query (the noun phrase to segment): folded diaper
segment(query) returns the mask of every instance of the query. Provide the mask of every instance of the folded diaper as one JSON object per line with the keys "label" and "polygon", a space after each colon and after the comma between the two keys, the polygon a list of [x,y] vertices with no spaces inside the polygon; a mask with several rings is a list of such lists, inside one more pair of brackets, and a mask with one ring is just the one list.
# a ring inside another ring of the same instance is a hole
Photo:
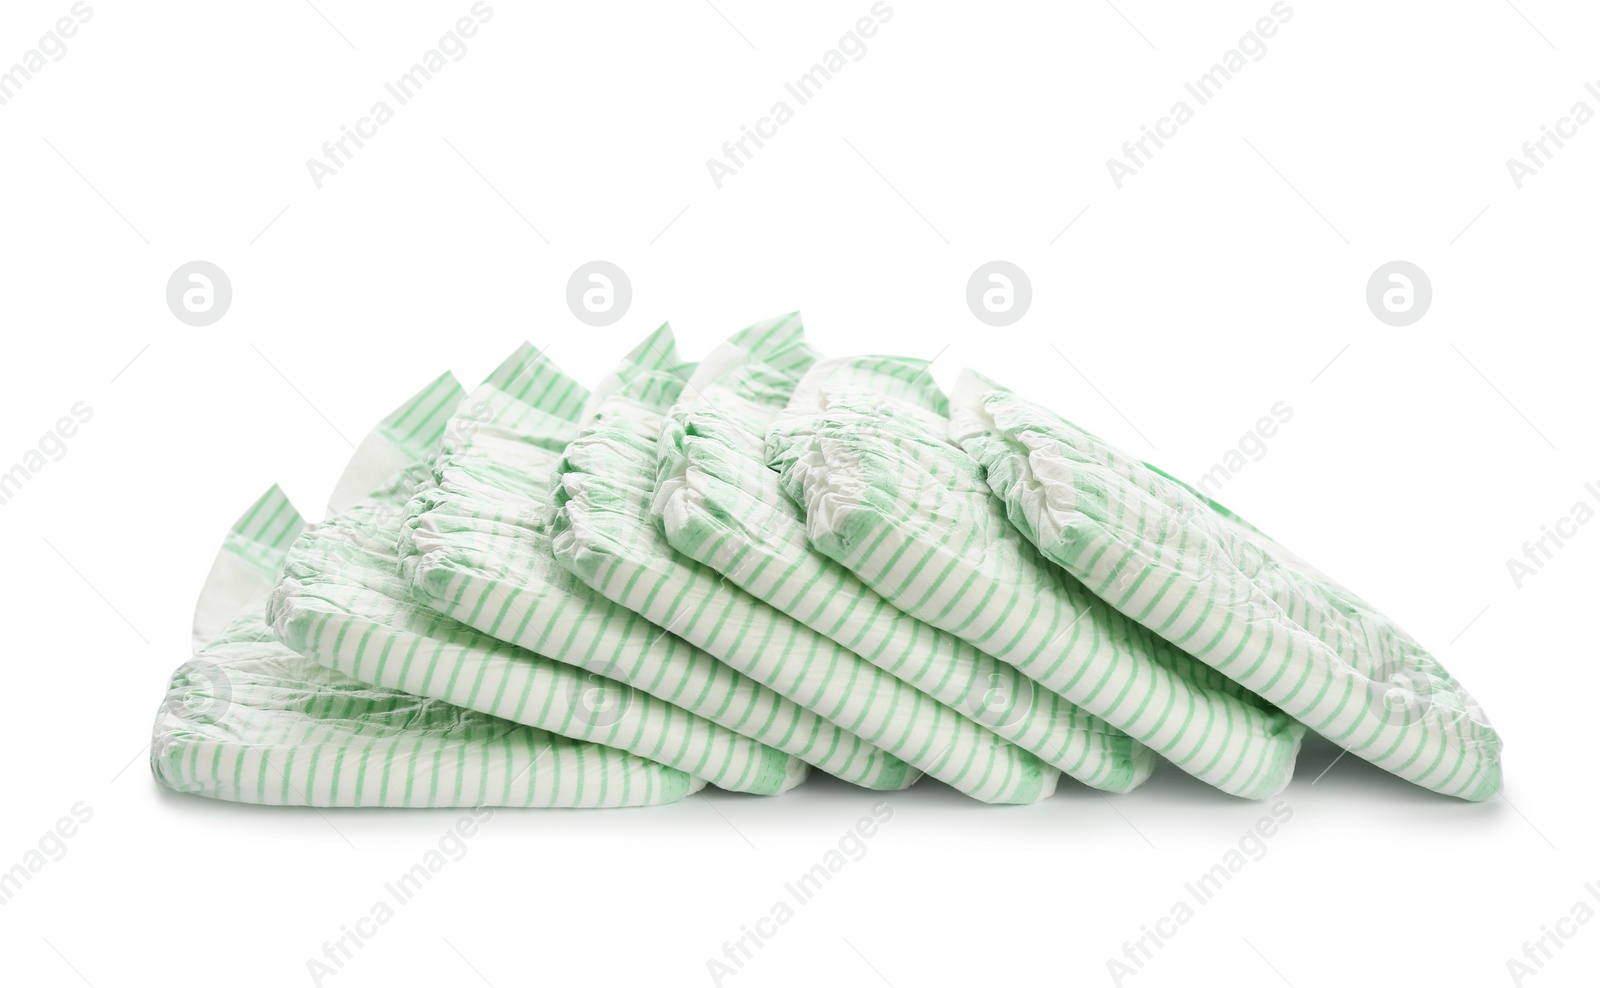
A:
{"label": "folded diaper", "polygon": [[[787,391],[812,356],[801,347],[798,317],[791,316],[753,326],[732,337],[680,388],[663,387],[653,396],[618,390],[598,406],[593,424],[567,449],[553,500],[556,557],[590,585],[726,661],[890,755],[895,775],[876,780],[881,787],[908,783],[920,768],[977,798],[992,802],[1031,802],[1051,794],[1058,773],[1025,752],[743,590],[715,570],[675,553],[655,524],[651,507],[656,485],[658,439],[667,405],[679,392],[692,398],[721,378],[748,370],[757,387]],[[767,359],[776,363],[765,369],[746,366]],[[670,384],[671,372],[659,376]]]}
{"label": "folded diaper", "polygon": [[1367,603],[1201,493],[969,370],[947,400],[922,361],[899,357],[819,358],[794,313],[743,329],[698,364],[683,362],[663,325],[589,391],[525,343],[470,396],[446,373],[366,435],[335,488],[324,523],[307,526],[277,487],[264,494],[229,531],[196,607],[192,657],[172,675],[152,731],[151,771],[165,788],[233,801],[321,807],[611,807],[671,803],[706,786],[771,795],[800,784],[812,767],[873,790],[906,789],[925,773],[982,802],[1028,804],[1052,795],[1061,771],[1108,793],[1144,783],[1159,754],[1207,785],[1247,798],[1267,798],[1287,786],[1307,727],[1392,773],[1445,795],[1483,801],[1500,789],[1500,739],[1478,704],[1420,644]]}
{"label": "folded diaper", "polygon": [[[401,534],[403,509],[415,487],[413,476],[431,462],[453,411],[462,401],[461,389],[446,374],[387,420],[378,431],[413,452],[428,449],[378,490],[299,537],[288,554],[284,574],[268,602],[267,616],[277,638],[291,649],[363,682],[445,701],[572,738],[609,745],[687,772],[727,789],[760,793],[781,792],[798,781],[799,771],[789,757],[656,698],[484,635],[412,601],[396,546]],[[574,425],[552,413],[542,425],[557,433]],[[571,390],[563,380],[547,386],[558,393]]]}
{"label": "folded diaper", "polygon": [[[782,696],[795,699],[775,669],[798,667],[803,650],[787,651],[787,639],[758,612],[728,607],[727,601],[703,596],[704,574],[674,554],[650,522],[649,506],[655,462],[654,450],[662,415],[683,389],[695,366],[679,362],[669,326],[664,326],[630,353],[611,380],[620,384],[597,392],[586,413],[587,424],[559,461],[546,511],[554,556],[560,564],[602,595],[700,648]],[[921,775],[917,770],[838,725],[813,713],[797,741],[807,749],[806,761],[837,777],[874,790],[905,789]],[[683,620],[685,607],[697,610],[707,623]]]}
{"label": "folded diaper", "polygon": [[[397,550],[412,598],[486,634],[623,685],[622,703],[636,690],[698,715],[736,733],[792,754],[784,769],[791,784],[804,778],[807,756],[830,768],[848,768],[829,759],[837,731],[812,714],[588,587],[555,562],[543,518],[554,467],[588,395],[532,348],[522,349],[466,400],[446,431],[445,445],[428,477],[408,503]],[[635,352],[643,358],[672,343],[653,336]],[[613,389],[626,383],[613,374],[606,386]]]}
{"label": "folded diaper", "polygon": [[984,482],[983,467],[950,441],[941,398],[916,401],[860,386],[861,368],[838,384],[829,380],[834,370],[823,365],[807,376],[786,413],[769,430],[767,463],[780,471],[783,491],[803,510],[810,542],[900,609],[973,645],[1167,757],[1183,770],[1229,793],[1254,798],[1271,796],[1288,785],[1303,728],[1292,719],[1112,609],[1040,555],[1005,518],[1004,506]]}
{"label": "folded diaper", "polygon": [[[718,571],[741,588],[906,683],[900,693],[917,712],[915,733],[949,732],[950,762],[960,767],[951,784],[980,799],[1008,788],[1007,774],[1033,770],[1027,751],[1093,785],[1116,791],[1130,790],[1148,775],[1152,760],[1148,750],[1097,718],[1087,715],[961,640],[899,611],[832,559],[810,548],[797,508],[780,493],[778,475],[767,468],[762,454],[768,425],[783,408],[800,376],[815,363],[813,352],[800,341],[798,319],[794,322],[794,345],[736,369],[681,400],[667,415],[658,452],[658,481],[653,510],[671,546]],[[853,358],[828,365],[898,370],[911,364],[898,358]],[[952,716],[975,722],[988,730],[950,729],[943,722]],[[998,752],[990,732],[1017,745]]]}
{"label": "folded diaper", "polygon": [[1425,649],[1388,618],[1220,505],[1149,465],[1141,463],[1054,414],[968,371],[958,387],[952,434],[987,470],[988,485],[1005,503],[1009,519],[1045,554],[1119,611],[1284,709],[1331,741],[1403,778],[1442,793],[1477,801],[1490,797],[1501,785],[1500,739],[1477,703]]}
{"label": "folded diaper", "polygon": [[272,639],[262,611],[290,544],[303,528],[301,518],[276,486],[236,521],[217,557],[195,612],[195,656],[175,672],[154,724],[150,766],[159,783],[173,790],[227,800],[273,805],[430,807],[503,806],[540,807],[600,807],[646,805],[676,801],[705,784],[691,775],[612,748],[572,740],[437,701],[368,686],[303,657]]}

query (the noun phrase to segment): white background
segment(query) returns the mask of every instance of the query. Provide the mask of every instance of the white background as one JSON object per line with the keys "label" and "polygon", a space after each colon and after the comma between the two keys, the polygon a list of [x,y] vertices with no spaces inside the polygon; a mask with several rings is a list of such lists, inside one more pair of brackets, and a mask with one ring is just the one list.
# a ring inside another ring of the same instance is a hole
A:
{"label": "white background", "polygon": [[[272,810],[173,796],[156,788],[142,751],[168,673],[187,657],[191,606],[223,532],[275,480],[314,519],[351,447],[390,408],[446,367],[470,386],[524,338],[591,382],[648,330],[669,318],[691,357],[746,323],[797,307],[819,349],[936,355],[943,381],[969,363],[1173,473],[1197,481],[1278,400],[1295,415],[1218,498],[1400,620],[1475,693],[1507,740],[1504,795],[1480,806],[1437,797],[1312,742],[1285,797],[1294,819],[1126,985],[1513,984],[1505,964],[1600,881],[1593,812],[1594,592],[1600,525],[1587,526],[1519,589],[1505,566],[1600,480],[1593,402],[1598,122],[1587,126],[1519,191],[1504,164],[1600,80],[1599,13],[1590,5],[1533,0],[1391,5],[1297,1],[1277,36],[1120,191],[1105,167],[1271,8],[1270,2],[894,5],[879,34],[720,191],[705,166],[864,15],[870,0],[770,6],[736,0],[525,7],[500,0],[478,36],[319,191],[304,164],[470,10],[469,3],[98,4],[76,38],[0,110],[4,362],[0,470],[19,460],[79,400],[95,417],[1,511],[6,617],[0,869],[15,863],[79,800],[94,817],[0,914],[0,945],[12,985],[311,984],[306,965],[446,832],[458,813]],[[984,808],[929,780],[891,798],[894,819],[726,985],[1113,984],[1106,966],[1265,812],[1165,769],[1135,793],[1108,799],[1065,780],[1055,798],[1028,808]],[[830,849],[876,796],[823,778],[774,800],[711,792],[665,808],[604,812],[503,812],[328,984],[713,984],[705,965]],[[566,277],[591,258],[613,260],[632,276],[633,307],[611,328],[584,327],[565,308]],[[1013,327],[988,328],[965,309],[967,275],[995,257],[1021,264],[1033,280],[1033,308]],[[1429,272],[1433,307],[1411,327],[1384,326],[1365,307],[1367,276],[1393,258]],[[209,328],[182,325],[163,302],[168,275],[199,258],[231,275],[233,307]],[[1600,921],[1583,927],[1527,985],[1593,984],[1600,962]],[[0,7],[0,68],[69,12],[69,0]]]}

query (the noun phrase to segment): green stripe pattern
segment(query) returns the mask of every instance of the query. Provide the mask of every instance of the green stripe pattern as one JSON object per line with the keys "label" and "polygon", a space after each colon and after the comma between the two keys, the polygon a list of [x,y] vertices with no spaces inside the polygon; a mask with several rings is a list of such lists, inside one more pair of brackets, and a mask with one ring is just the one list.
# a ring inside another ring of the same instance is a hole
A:
{"label": "green stripe pattern", "polygon": [[[378,434],[416,459],[427,455],[439,442],[463,396],[462,390],[452,374],[446,372],[382,420],[375,429]],[[501,368],[522,356],[524,349],[519,349]]]}
{"label": "green stripe pattern", "polygon": [[[793,784],[794,771],[785,755],[648,695],[629,691],[619,683],[496,640],[413,601],[396,550],[404,525],[403,511],[416,485],[410,469],[356,505],[301,535],[289,552],[283,577],[268,602],[268,618],[278,639],[293,650],[361,681],[451,703],[572,738],[620,748],[737,791],[774,794]],[[441,443],[447,420],[434,418],[433,447]],[[426,390],[412,404],[430,404],[438,395]]]}
{"label": "green stripe pattern", "polygon": [[[1009,733],[1035,736],[1052,721],[1064,729],[1048,746],[1064,760],[1082,764],[1090,746],[1067,732],[1060,702],[1038,710],[990,708],[983,702],[996,685],[976,668],[978,653],[958,640],[904,615],[862,584],[842,566],[808,547],[803,522],[779,490],[777,475],[765,466],[763,451],[768,423],[783,407],[798,380],[815,362],[814,350],[804,344],[798,317],[789,317],[786,346],[760,361],[739,367],[683,399],[667,416],[658,450],[658,486],[653,508],[671,546],[872,665],[853,688],[863,710],[843,709],[838,717],[870,718],[870,697],[889,711],[877,717],[893,726],[872,740],[958,790],[984,802],[1020,802],[1048,795],[1057,773],[1024,746],[1005,743],[981,721],[990,720],[1007,727],[1027,718],[1030,730]],[[1009,682],[1011,696],[1029,696]]]}
{"label": "green stripe pattern", "polygon": [[[769,430],[798,427],[799,413],[782,414],[789,401],[814,402],[815,396],[792,399],[765,380],[774,375],[751,368],[705,389],[700,397],[669,415],[660,453],[658,508],[669,541],[680,551],[717,569],[744,589],[861,656],[937,702],[1087,784],[1108,791],[1127,792],[1148,778],[1155,761],[1149,749],[958,637],[900,611],[836,561],[810,546],[799,507],[782,494],[778,474],[766,466],[764,452]],[[922,361],[898,357],[853,357],[828,360],[811,380],[845,382],[937,406],[944,399]]]}
{"label": "green stripe pattern", "polygon": [[671,803],[708,785],[769,796],[801,784],[812,767],[872,790],[906,789],[925,773],[984,803],[1029,804],[1052,795],[1061,771],[1100,791],[1127,792],[1148,779],[1159,756],[1206,784],[1244,798],[1267,798],[1286,788],[1308,727],[1389,772],[1447,796],[1485,801],[1501,788],[1501,740],[1477,703],[1430,653],[1395,623],[1214,500],[969,370],[948,399],[920,360],[898,357],[819,358],[794,313],[748,326],[697,364],[681,360],[669,326],[654,331],[590,391],[524,343],[470,395],[445,373],[374,427],[336,484],[329,521],[309,527],[276,486],[256,501],[228,531],[196,612],[194,655],[172,675],[152,731],[151,768],[160,784],[180,792],[258,804],[328,807],[616,807]]}
{"label": "green stripe pattern", "polygon": [[1128,456],[1049,411],[967,371],[960,385],[954,435],[986,465],[990,487],[1007,501],[1011,519],[1045,554],[1123,614],[1277,705],[1320,734],[1380,767],[1426,788],[1470,800],[1486,800],[1501,787],[1500,739],[1477,703],[1423,647],[1387,617],[1234,515],[1182,483]]}
{"label": "green stripe pattern", "polygon": [[[879,726],[852,717],[840,723],[846,695],[868,686],[834,644],[730,584],[713,570],[676,554],[656,527],[650,510],[655,484],[657,442],[667,408],[682,392],[695,393],[727,362],[728,349],[712,356],[707,375],[695,375],[664,346],[635,356],[640,362],[628,384],[591,403],[590,421],[562,456],[549,506],[553,553],[560,564],[607,598],[684,639],[819,716],[808,724],[809,734],[794,738],[809,763],[835,776],[871,789],[892,790],[910,786],[921,773],[907,762],[866,741],[858,732]],[[767,342],[767,327],[751,327],[728,342],[756,357]]]}
{"label": "green stripe pattern", "polygon": [[[468,398],[446,432],[445,444],[428,480],[407,505],[399,547],[404,578],[413,599],[487,635],[624,685],[622,704],[637,690],[725,728],[707,734],[708,744],[725,744],[727,730],[739,735],[739,747],[766,750],[763,757],[783,767],[782,789],[803,781],[809,766],[798,757],[783,758],[775,746],[787,744],[805,753],[793,740],[816,735],[815,716],[588,587],[555,562],[543,516],[554,469],[588,393],[531,348],[524,348]],[[653,336],[635,352],[643,359],[662,349],[671,354],[671,340]],[[733,755],[723,751],[712,758],[728,761]]]}
{"label": "green stripe pattern", "polygon": [[1040,555],[1007,520],[1003,504],[986,485],[982,466],[947,439],[946,409],[827,379],[829,368],[818,368],[796,398],[796,414],[769,435],[768,462],[781,470],[784,492],[804,507],[810,541],[901,609],[1012,665],[1035,682],[1129,734],[1207,784],[1240,796],[1260,799],[1280,792],[1289,782],[1303,729],[1292,719],[1117,613]]}
{"label": "green stripe pattern", "polygon": [[155,720],[150,763],[157,782],[175,791],[246,803],[325,807],[455,807],[494,806],[586,808],[649,805],[677,801],[705,784],[691,775],[612,748],[572,740],[468,710],[359,682],[307,659],[273,639],[263,616],[265,599],[303,522],[282,491],[275,486],[240,517],[227,535],[220,553],[246,565],[230,568],[236,583],[252,576],[258,592],[225,629],[175,672]]}

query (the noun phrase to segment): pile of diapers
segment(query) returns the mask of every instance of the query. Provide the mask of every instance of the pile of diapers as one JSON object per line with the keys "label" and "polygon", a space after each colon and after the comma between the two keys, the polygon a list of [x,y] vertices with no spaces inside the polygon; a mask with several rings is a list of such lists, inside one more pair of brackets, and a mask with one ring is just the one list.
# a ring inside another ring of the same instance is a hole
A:
{"label": "pile of diapers", "polygon": [[155,722],[151,761],[158,782],[176,791],[250,803],[328,807],[615,807],[670,803],[705,787],[776,796],[820,771],[871,790],[904,790],[926,775],[982,803],[1028,804],[1051,797],[1062,775],[1106,793],[1128,792],[1148,780],[1159,758],[1224,793],[1259,800],[1287,787],[1306,728],[1395,775],[1442,794],[1483,801],[1501,787],[1500,741],[1481,709],[1430,653],[1390,620],[1218,503],[971,370],[946,395],[920,360],[888,356],[828,358],[807,345],[797,313],[742,329],[699,363],[682,360],[668,326],[650,335],[591,391],[524,343],[470,394],[447,373],[426,386],[367,435],[337,485],[324,522],[309,525],[276,486],[247,508],[227,535],[196,607],[194,655],[174,672]]}

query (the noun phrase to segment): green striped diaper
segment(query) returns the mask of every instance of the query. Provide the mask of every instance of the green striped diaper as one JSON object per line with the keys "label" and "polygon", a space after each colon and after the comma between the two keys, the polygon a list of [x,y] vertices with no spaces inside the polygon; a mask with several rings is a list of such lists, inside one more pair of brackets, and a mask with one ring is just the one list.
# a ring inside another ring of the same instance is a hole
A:
{"label": "green striped diaper", "polygon": [[[875,668],[727,582],[713,570],[676,554],[655,526],[650,510],[655,484],[657,442],[666,410],[682,392],[695,393],[728,366],[728,350],[714,354],[701,375],[678,361],[665,326],[652,346],[639,348],[630,359],[643,371],[592,406],[592,420],[568,447],[559,465],[549,507],[553,553],[562,565],[600,593],[707,652],[821,717],[811,725],[817,735],[802,740],[820,753],[806,759],[831,774],[869,788],[897,789],[912,785],[921,772],[877,744],[887,724],[848,713],[849,705],[877,701]],[[753,327],[729,341],[754,353],[761,345],[762,329]]]}
{"label": "green striped diaper", "polygon": [[[378,428],[393,440],[407,424],[424,417],[427,424],[403,443],[412,453],[411,463],[380,489],[300,536],[288,553],[283,576],[269,599],[267,615],[277,638],[289,648],[362,682],[444,701],[571,738],[611,746],[697,776],[726,789],[759,793],[778,793],[795,782],[796,773],[789,757],[651,696],[635,695],[625,704],[595,704],[595,695],[621,696],[621,686],[485,635],[413,601],[401,570],[399,550],[404,508],[416,486],[416,475],[427,471],[463,394],[447,374],[422,391]],[[555,413],[545,420],[553,444],[574,424]],[[557,381],[548,389],[559,394],[567,386]]]}
{"label": "green striped diaper", "polygon": [[985,483],[983,467],[947,439],[946,405],[935,388],[919,396],[902,384],[897,398],[888,385],[908,369],[881,369],[873,386],[863,388],[861,366],[835,383],[836,369],[823,366],[808,374],[786,414],[768,431],[767,462],[780,472],[783,491],[802,508],[810,542],[904,612],[962,639],[1163,755],[1189,774],[1226,792],[1250,798],[1270,797],[1288,785],[1303,729],[1292,719],[1122,616],[1042,557],[1006,519],[1004,506]]}
{"label": "green striped diaper", "polygon": [[[1130,765],[1102,761],[1104,738],[1061,702],[1032,703],[1033,690],[1018,685],[1020,677],[950,635],[910,618],[879,597],[833,560],[810,549],[795,508],[779,492],[777,475],[765,466],[763,452],[767,426],[786,403],[800,377],[816,362],[795,316],[773,326],[772,351],[762,361],[741,365],[680,400],[667,416],[658,450],[658,482],[653,510],[671,546],[719,572],[736,585],[896,679],[870,687],[904,712],[893,751],[965,794],[990,802],[1016,801],[1040,791],[1033,779],[1054,772],[1040,764],[1042,747],[1053,765],[1064,764],[1114,788],[1129,788],[1135,779]],[[1019,704],[993,703],[995,694],[1025,701]]]}
{"label": "green striped diaper", "polygon": [[[810,546],[800,509],[781,493],[779,475],[763,461],[767,432],[790,399],[795,375],[814,365],[810,361],[773,387],[774,371],[758,364],[713,383],[669,413],[659,452],[657,510],[669,541],[681,552],[717,569],[744,589],[868,660],[952,710],[1091,786],[1122,793],[1147,779],[1154,761],[1148,749],[960,638],[897,609],[842,565]],[[822,373],[837,382],[851,377],[886,394],[923,393],[931,402],[943,400],[920,363],[899,358],[859,357],[825,361]]]}
{"label": "green striped diaper", "polygon": [[175,791],[247,803],[325,807],[609,807],[674,802],[705,784],[691,775],[612,748],[572,740],[430,699],[368,686],[307,659],[274,640],[263,616],[266,597],[303,522],[281,491],[274,486],[234,524],[218,554],[195,611],[195,656],[175,672],[154,723],[150,767],[159,783]]}
{"label": "green striped diaper", "polygon": [[1501,786],[1500,739],[1477,703],[1421,645],[1374,608],[1199,492],[1114,448],[1049,411],[967,371],[958,386],[952,434],[988,470],[988,484],[1006,504],[1010,519],[1044,554],[1123,614],[1277,705],[1317,732],[1387,771],[1438,792],[1471,800],[1488,799]]}
{"label": "green striped diaper", "polygon": [[[819,754],[801,740],[822,736],[813,715],[589,588],[555,562],[543,518],[555,464],[589,394],[530,347],[522,348],[464,402],[446,431],[445,444],[429,475],[407,504],[398,546],[405,582],[413,599],[487,635],[586,671],[597,688],[589,697],[621,706],[640,692],[793,756],[784,764],[787,784],[798,784],[807,773],[803,756]],[[621,690],[607,697],[600,685],[618,683]],[[503,663],[492,674],[510,672]],[[614,708],[595,716],[617,716]]]}

